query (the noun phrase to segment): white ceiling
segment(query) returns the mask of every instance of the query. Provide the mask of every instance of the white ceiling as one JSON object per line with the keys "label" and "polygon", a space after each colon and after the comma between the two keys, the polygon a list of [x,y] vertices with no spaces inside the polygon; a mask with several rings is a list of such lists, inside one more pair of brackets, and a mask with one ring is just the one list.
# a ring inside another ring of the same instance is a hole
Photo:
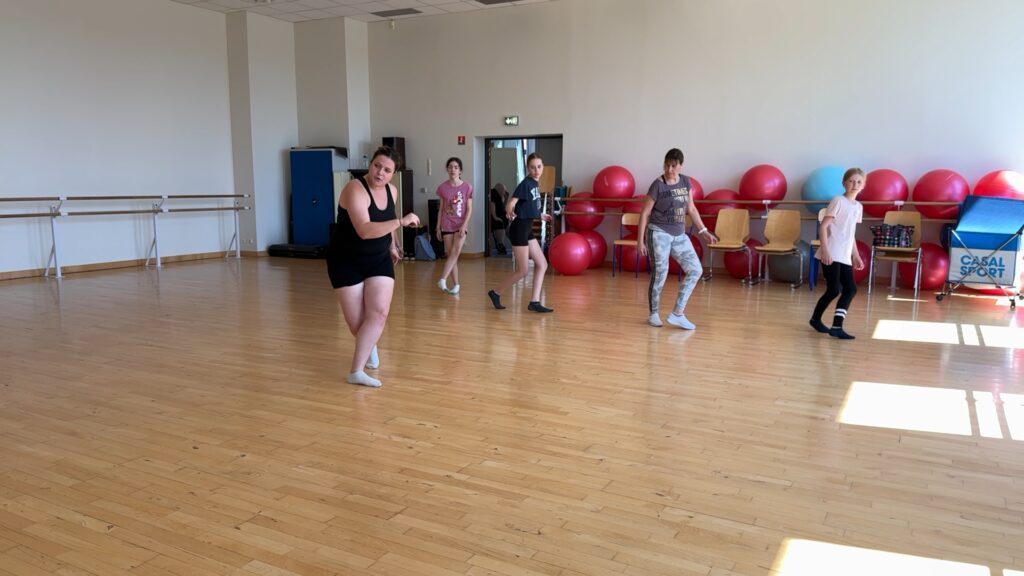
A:
{"label": "white ceiling", "polygon": [[431,15],[439,15],[550,1],[554,0],[518,0],[489,6],[473,0],[269,0],[172,0],[185,4],[223,13],[246,11],[264,15],[285,21],[294,22],[340,17],[349,17],[366,22],[370,22],[393,19],[372,14],[375,12],[411,8],[419,10],[420,14],[393,17],[394,20]]}

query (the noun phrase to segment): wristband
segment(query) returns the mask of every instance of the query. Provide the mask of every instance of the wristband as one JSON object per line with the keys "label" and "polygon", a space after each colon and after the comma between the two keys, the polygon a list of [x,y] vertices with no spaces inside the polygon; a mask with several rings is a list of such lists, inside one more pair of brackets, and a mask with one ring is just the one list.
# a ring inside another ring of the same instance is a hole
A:
{"label": "wristband", "polygon": [[705,226],[698,231],[698,234],[702,234],[708,231],[708,228]]}

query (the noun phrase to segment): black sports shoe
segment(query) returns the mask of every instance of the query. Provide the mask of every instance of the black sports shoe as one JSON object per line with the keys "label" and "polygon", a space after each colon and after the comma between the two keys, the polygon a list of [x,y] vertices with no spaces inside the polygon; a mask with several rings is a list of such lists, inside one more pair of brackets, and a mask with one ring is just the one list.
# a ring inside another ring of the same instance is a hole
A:
{"label": "black sports shoe", "polygon": [[847,333],[840,327],[833,327],[828,330],[828,334],[833,337],[844,340],[851,340],[856,337]]}
{"label": "black sports shoe", "polygon": [[820,333],[829,333],[830,328],[825,325],[819,320],[812,319],[809,322],[810,326]]}
{"label": "black sports shoe", "polygon": [[550,313],[554,311],[552,308],[548,308],[543,305],[538,301],[529,302],[528,309],[530,311],[541,313]]}
{"label": "black sports shoe", "polygon": [[500,295],[493,290],[488,291],[488,295],[495,309],[501,310],[507,308],[501,304],[500,299]]}

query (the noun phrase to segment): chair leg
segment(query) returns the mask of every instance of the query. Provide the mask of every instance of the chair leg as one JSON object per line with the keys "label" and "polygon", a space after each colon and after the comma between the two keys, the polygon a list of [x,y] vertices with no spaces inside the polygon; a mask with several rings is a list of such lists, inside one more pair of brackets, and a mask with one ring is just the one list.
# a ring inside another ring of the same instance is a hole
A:
{"label": "chair leg", "polygon": [[613,244],[612,255],[612,259],[611,266],[613,279],[616,275],[616,253],[619,247]]}
{"label": "chair leg", "polygon": [[798,283],[792,288],[798,288],[803,284],[804,276],[803,278],[804,260],[803,254],[802,250],[797,252],[800,262],[799,268],[800,272],[799,274]]}
{"label": "chair leg", "polygon": [[709,248],[707,248],[708,254],[709,263],[705,267],[705,272],[702,278],[703,281],[706,282],[711,280],[713,276],[714,251]]}
{"label": "chair leg", "polygon": [[918,291],[921,287],[921,252],[919,249],[918,254],[918,265],[916,265],[913,274],[913,296],[914,298],[918,297]]}
{"label": "chair leg", "polygon": [[895,293],[896,287],[896,281],[897,265],[895,261],[893,261],[891,267],[890,293]]}
{"label": "chair leg", "polygon": [[870,295],[872,291],[873,278],[873,274],[875,263],[875,248],[876,247],[872,246],[871,251],[869,267],[868,290],[868,294]]}
{"label": "chair leg", "polygon": [[[818,274],[817,265],[817,260],[812,253],[808,264],[808,279],[809,291],[813,291],[816,283]],[[801,260],[803,257],[801,252],[801,254]]]}
{"label": "chair leg", "polygon": [[635,263],[634,274],[635,278],[638,278],[639,266],[639,252],[638,247],[635,251]]}

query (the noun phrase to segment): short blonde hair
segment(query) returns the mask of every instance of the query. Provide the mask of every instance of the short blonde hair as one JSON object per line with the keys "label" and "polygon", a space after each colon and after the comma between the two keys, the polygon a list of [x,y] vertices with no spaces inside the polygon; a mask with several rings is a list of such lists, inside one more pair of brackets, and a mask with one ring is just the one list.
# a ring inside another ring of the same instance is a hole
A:
{"label": "short blonde hair", "polygon": [[865,172],[861,168],[857,167],[847,169],[843,176],[842,182],[848,181],[851,177],[855,175],[859,175],[866,178]]}

